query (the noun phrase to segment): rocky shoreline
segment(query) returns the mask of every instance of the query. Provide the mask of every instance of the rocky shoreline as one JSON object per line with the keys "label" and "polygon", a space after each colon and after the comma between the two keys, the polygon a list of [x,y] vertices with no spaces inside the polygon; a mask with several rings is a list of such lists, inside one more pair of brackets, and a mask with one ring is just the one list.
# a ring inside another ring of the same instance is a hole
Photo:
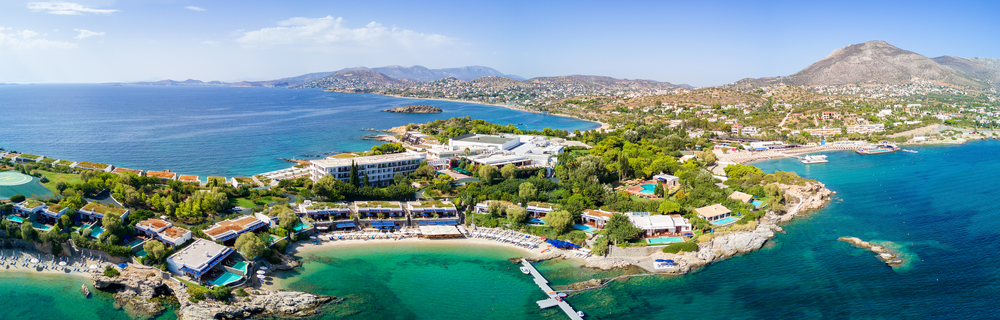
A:
{"label": "rocky shoreline", "polygon": [[317,314],[322,306],[328,303],[342,300],[335,297],[298,292],[263,289],[244,289],[248,295],[244,297],[234,295],[229,304],[209,298],[202,301],[192,302],[184,284],[169,278],[168,274],[156,269],[148,269],[131,266],[121,271],[120,275],[113,277],[94,275],[94,287],[100,290],[114,292],[115,307],[125,310],[133,319],[151,319],[165,311],[160,299],[175,300],[180,304],[176,314],[180,320],[248,319],[259,316],[282,318],[299,318]]}
{"label": "rocky shoreline", "polygon": [[385,110],[382,112],[401,113],[440,113],[444,111],[440,108],[427,105],[409,105]]}
{"label": "rocky shoreline", "polygon": [[860,248],[866,249],[876,254],[879,259],[891,267],[900,267],[904,262],[899,254],[888,249],[886,247],[871,243],[855,237],[841,237],[836,240],[850,243]]}

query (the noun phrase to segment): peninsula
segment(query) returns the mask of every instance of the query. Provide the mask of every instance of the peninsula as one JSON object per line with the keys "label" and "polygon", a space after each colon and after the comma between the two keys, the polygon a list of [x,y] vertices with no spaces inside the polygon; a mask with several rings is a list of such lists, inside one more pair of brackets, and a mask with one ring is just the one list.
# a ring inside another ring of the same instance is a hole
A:
{"label": "peninsula", "polygon": [[440,108],[427,105],[409,105],[385,110],[382,112],[401,113],[440,113],[444,111]]}

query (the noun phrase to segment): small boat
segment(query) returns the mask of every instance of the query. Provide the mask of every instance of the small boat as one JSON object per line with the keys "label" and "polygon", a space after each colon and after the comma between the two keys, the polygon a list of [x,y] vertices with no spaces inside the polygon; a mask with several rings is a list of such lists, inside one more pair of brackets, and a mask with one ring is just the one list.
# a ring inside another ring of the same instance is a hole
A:
{"label": "small boat", "polygon": [[577,311],[577,315],[582,318],[583,317],[585,317],[585,315],[583,311]]}
{"label": "small boat", "polygon": [[520,267],[520,271],[524,274],[530,274],[530,271],[525,267]]}
{"label": "small boat", "polygon": [[561,297],[562,298],[569,296],[566,293],[560,292],[556,294],[558,295],[557,296]]}
{"label": "small boat", "polygon": [[804,164],[826,163],[828,162],[826,155],[806,155],[800,159],[800,162]]}
{"label": "small boat", "polygon": [[90,296],[90,292],[88,288],[87,288],[85,284],[82,284],[81,287],[82,292],[86,298]]}
{"label": "small boat", "polygon": [[909,150],[906,149],[902,150],[902,151],[910,153],[918,153],[918,151],[914,150]]}

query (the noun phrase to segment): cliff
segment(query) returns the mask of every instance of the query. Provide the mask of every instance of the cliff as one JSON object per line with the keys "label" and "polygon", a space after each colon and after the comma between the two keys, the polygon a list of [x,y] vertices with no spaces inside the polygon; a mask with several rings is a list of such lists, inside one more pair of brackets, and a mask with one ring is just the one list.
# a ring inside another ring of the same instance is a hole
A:
{"label": "cliff", "polygon": [[425,105],[410,105],[384,110],[382,112],[403,113],[440,113],[444,111],[439,108],[431,106]]}

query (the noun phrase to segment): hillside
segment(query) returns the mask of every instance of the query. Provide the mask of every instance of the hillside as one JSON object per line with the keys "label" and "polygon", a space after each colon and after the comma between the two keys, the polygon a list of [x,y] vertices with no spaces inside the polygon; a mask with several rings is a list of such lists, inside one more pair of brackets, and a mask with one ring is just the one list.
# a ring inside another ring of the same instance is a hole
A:
{"label": "hillside", "polygon": [[959,57],[947,56],[932,58],[935,62],[951,69],[958,73],[970,78],[987,80],[994,82],[1000,82],[1000,59],[978,58],[967,59]]}
{"label": "hillside", "polygon": [[766,99],[757,94],[744,92],[733,90],[714,87],[715,88],[704,88],[698,89],[688,92],[666,95],[657,95],[641,97],[628,100],[626,106],[645,106],[654,105],[658,102],[667,105],[746,105],[748,106],[766,103]]}
{"label": "hillside", "polygon": [[382,73],[369,70],[361,70],[356,69],[339,71],[329,76],[303,84],[306,86],[318,88],[336,88],[350,90],[376,90],[388,88],[402,88],[413,82],[408,80],[395,79]]}

